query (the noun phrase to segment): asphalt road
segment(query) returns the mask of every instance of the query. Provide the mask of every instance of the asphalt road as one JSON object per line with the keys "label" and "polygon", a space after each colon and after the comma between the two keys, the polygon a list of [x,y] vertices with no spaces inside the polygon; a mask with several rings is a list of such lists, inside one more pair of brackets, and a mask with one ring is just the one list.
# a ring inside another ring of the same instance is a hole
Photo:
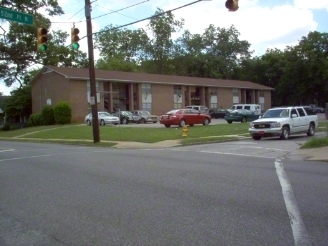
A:
{"label": "asphalt road", "polygon": [[165,149],[155,149],[131,150],[13,142],[0,142],[0,245],[140,245],[302,245],[328,245],[328,164],[319,162],[305,162],[290,154],[297,148],[297,142],[304,139],[294,138],[287,141],[269,140],[256,142],[247,140],[243,141]]}
{"label": "asphalt road", "polygon": [[[146,127],[152,128],[165,127],[161,124],[159,123],[153,123],[139,124],[129,123],[131,124],[123,125],[119,125],[113,126],[115,125],[111,125],[109,126],[118,127]],[[221,119],[212,119],[210,124],[212,125],[223,124],[228,124],[226,121],[226,120],[219,118]],[[326,120],[325,115],[324,113],[317,113],[319,121],[324,121]],[[239,122],[233,122],[233,124],[242,124]],[[170,126],[173,127],[179,127],[177,126]]]}

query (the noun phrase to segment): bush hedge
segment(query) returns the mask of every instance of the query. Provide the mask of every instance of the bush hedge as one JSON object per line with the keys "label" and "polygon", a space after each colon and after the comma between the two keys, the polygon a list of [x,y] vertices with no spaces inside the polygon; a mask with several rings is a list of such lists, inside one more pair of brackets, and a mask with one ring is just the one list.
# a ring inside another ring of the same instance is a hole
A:
{"label": "bush hedge", "polygon": [[63,101],[57,103],[54,108],[54,115],[56,124],[69,124],[71,123],[72,115],[72,110],[70,104],[67,102],[63,102]]}
{"label": "bush hedge", "polygon": [[49,105],[46,105],[42,107],[41,115],[42,123],[45,125],[53,125],[55,124],[55,120],[54,111],[53,107]]}

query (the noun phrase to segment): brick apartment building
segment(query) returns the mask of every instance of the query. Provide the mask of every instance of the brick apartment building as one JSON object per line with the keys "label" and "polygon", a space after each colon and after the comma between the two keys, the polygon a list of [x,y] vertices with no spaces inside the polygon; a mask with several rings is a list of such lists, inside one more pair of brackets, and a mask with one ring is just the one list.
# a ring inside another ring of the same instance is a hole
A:
{"label": "brick apartment building", "polygon": [[[122,110],[148,110],[151,114],[159,115],[175,108],[182,108],[188,105],[204,105],[210,108],[229,108],[236,103],[251,103],[260,104],[263,110],[271,107],[271,92],[273,88],[246,81],[227,80],[179,76],[138,73],[100,70],[96,69],[96,85],[98,110],[111,112],[118,108]],[[44,66],[40,71],[32,80],[32,113],[40,113],[43,106],[48,104],[53,106],[60,101],[66,101],[71,104],[73,113],[72,122],[82,122],[87,114],[91,112],[90,97],[90,92],[89,69],[48,66]]]}

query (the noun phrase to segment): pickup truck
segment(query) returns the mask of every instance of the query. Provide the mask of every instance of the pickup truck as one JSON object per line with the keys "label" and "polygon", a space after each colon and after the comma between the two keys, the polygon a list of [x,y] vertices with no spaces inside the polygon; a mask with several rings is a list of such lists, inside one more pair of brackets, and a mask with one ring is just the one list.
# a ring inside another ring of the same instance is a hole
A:
{"label": "pickup truck", "polygon": [[278,136],[282,139],[288,139],[291,134],[305,133],[309,136],[313,136],[318,125],[318,119],[317,115],[308,115],[306,111],[303,107],[281,107],[277,108],[273,108],[266,111],[263,116],[256,120],[251,122],[250,125],[249,132],[254,140],[259,140],[263,137]]}

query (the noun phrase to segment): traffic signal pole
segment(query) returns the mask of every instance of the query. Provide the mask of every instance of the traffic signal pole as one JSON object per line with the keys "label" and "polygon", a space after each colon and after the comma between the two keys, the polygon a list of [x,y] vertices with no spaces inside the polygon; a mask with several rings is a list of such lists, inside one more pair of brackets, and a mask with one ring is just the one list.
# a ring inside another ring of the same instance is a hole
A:
{"label": "traffic signal pole", "polygon": [[96,88],[95,73],[94,62],[93,41],[92,31],[91,14],[91,5],[90,0],[85,0],[85,11],[86,19],[87,31],[88,49],[89,63],[90,85],[90,91],[91,93],[90,98],[90,102],[92,110],[92,121],[93,133],[94,143],[96,143],[100,142],[99,126],[98,117],[97,101]]}

